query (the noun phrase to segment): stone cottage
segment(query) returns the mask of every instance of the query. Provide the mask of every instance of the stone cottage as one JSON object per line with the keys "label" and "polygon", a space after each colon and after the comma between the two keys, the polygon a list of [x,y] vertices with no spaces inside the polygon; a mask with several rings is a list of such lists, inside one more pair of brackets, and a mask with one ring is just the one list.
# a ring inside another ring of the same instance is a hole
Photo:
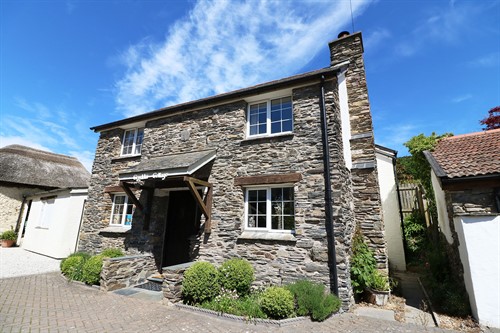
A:
{"label": "stone cottage", "polygon": [[218,264],[230,257],[243,257],[253,264],[259,284],[278,284],[301,278],[307,278],[323,283],[340,296],[346,309],[353,300],[349,274],[351,237],[357,224],[375,251],[380,269],[387,269],[387,263],[372,125],[364,67],[362,36],[360,32],[352,34],[344,33],[329,44],[331,59],[329,67],[166,108],[91,128],[100,134],[96,152],[78,250],[96,252],[108,247],[121,247],[135,260],[133,255],[150,254],[151,263],[145,265],[161,272],[166,267],[196,260],[205,260]]}

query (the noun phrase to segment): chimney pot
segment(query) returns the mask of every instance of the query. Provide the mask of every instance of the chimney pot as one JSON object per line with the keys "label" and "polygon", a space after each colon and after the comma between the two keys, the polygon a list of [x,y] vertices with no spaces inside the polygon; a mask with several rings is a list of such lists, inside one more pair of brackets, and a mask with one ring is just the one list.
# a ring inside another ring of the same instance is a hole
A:
{"label": "chimney pot", "polygon": [[343,31],[338,34],[338,38],[342,38],[351,34],[347,31]]}

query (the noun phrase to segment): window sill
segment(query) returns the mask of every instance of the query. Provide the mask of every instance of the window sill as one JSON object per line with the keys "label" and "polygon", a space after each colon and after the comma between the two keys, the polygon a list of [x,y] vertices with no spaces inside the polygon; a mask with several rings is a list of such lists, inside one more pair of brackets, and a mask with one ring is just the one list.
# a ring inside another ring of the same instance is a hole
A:
{"label": "window sill", "polygon": [[106,233],[125,234],[130,232],[131,228],[127,227],[117,226],[109,226],[105,228],[100,230],[99,233],[99,234]]}
{"label": "window sill", "polygon": [[133,160],[137,160],[141,158],[142,155],[141,154],[137,155],[130,155],[122,156],[110,159],[112,163],[117,162]]}
{"label": "window sill", "polygon": [[48,227],[39,226],[35,227],[35,229],[44,230],[49,230],[49,227]]}
{"label": "window sill", "polygon": [[282,241],[295,242],[296,240],[295,236],[293,234],[289,233],[268,232],[250,231],[245,231],[237,238],[240,240],[261,240]]}
{"label": "window sill", "polygon": [[278,140],[283,139],[291,139],[294,137],[294,133],[286,132],[288,133],[277,134],[262,136],[252,137],[248,137],[240,142],[243,144],[248,143],[267,141],[271,141],[274,139]]}

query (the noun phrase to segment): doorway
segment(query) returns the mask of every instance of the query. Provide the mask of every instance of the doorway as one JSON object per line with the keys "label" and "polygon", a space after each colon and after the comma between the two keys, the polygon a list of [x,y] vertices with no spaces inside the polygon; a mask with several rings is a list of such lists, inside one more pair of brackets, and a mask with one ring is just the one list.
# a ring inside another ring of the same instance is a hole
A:
{"label": "doorway", "polygon": [[191,261],[190,236],[197,234],[200,224],[201,213],[191,193],[187,190],[181,191],[171,191],[169,197],[168,211],[164,237],[164,241],[162,257],[162,267],[166,267]]}

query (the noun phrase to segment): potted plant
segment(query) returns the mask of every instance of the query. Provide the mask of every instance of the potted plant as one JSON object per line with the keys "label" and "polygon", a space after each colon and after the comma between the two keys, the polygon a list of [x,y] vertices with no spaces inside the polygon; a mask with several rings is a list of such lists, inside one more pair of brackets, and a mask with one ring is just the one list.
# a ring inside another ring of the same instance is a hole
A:
{"label": "potted plant", "polygon": [[373,304],[377,305],[382,306],[387,304],[391,289],[390,286],[389,278],[378,271],[374,270],[367,284],[368,301]]}
{"label": "potted plant", "polygon": [[1,246],[4,247],[11,247],[16,243],[17,237],[17,233],[12,230],[7,230],[9,231],[6,231],[0,235],[1,242]]}

